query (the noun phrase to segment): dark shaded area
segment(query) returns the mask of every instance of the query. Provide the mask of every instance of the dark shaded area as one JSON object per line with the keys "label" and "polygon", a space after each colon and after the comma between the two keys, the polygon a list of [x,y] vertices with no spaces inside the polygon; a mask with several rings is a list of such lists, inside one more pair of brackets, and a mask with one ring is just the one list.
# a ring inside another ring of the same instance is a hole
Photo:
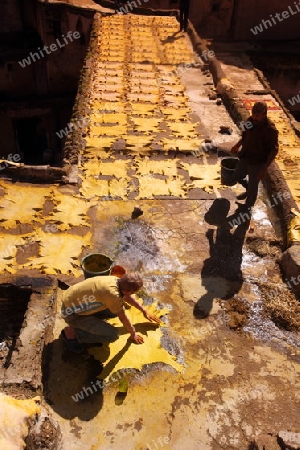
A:
{"label": "dark shaded area", "polygon": [[47,147],[47,131],[40,126],[41,119],[37,117],[32,118],[28,118],[18,119],[14,120],[14,126],[18,142],[18,146],[21,152],[24,156],[24,160],[25,164],[34,165],[38,165],[43,164],[43,154]]}
{"label": "dark shaded area", "polygon": [[[88,421],[95,417],[102,408],[104,398],[103,389],[106,383],[103,381],[108,378],[117,364],[131,345],[136,345],[129,337],[122,349],[106,364],[110,354],[110,349],[109,345],[105,344],[101,347],[100,361],[95,359],[87,350],[98,346],[95,344],[84,344],[85,348],[84,352],[80,354],[76,354],[69,351],[66,347],[62,339],[56,339],[46,345],[44,348],[42,360],[43,374],[42,385],[43,383],[43,393],[45,400],[57,414],[66,419],[71,420],[77,417],[81,420]],[[150,323],[135,324],[136,330],[139,334],[146,335],[148,330],[158,325]],[[121,381],[125,376],[113,375],[107,384],[110,384]],[[117,394],[116,401],[124,400],[126,393],[122,392],[122,396]],[[123,334],[128,332],[123,328],[119,328],[119,334]]]}
{"label": "dark shaded area", "polygon": [[201,274],[202,282],[207,291],[197,302],[194,308],[194,314],[196,318],[202,319],[208,317],[213,305],[214,298],[229,299],[240,290],[243,280],[241,268],[242,258],[242,250],[246,233],[249,227],[250,220],[245,217],[232,233],[229,222],[240,219],[241,213],[239,209],[231,216],[227,216],[230,208],[230,202],[226,199],[216,199],[204,217],[206,222],[217,227],[217,229],[209,229],[206,234],[208,240],[210,251],[210,257],[205,260]]}
{"label": "dark shaded area", "polygon": [[[39,171],[39,166],[48,165],[55,168],[63,166],[63,150],[77,90],[80,83],[80,75],[90,37],[91,26],[95,11],[64,4],[53,5],[47,2],[38,2],[31,0],[7,2],[7,13],[5,9],[6,1],[1,7],[1,12],[6,13],[0,24],[0,116],[3,153],[4,158],[10,154],[19,156],[19,162],[32,167],[26,169],[33,172],[33,177],[40,182],[49,182],[64,181],[64,173],[58,172],[47,181],[39,173],[35,177],[35,168]],[[15,171],[5,170],[5,174],[19,180],[31,181],[31,173],[25,178],[22,171],[15,167]],[[62,39],[69,29],[80,34],[80,39]]]}
{"label": "dark shaded area", "polygon": [[1,32],[0,35],[0,53],[1,51],[0,61],[4,56],[1,52],[11,52],[16,50],[21,52],[23,48],[24,49],[29,50],[34,50],[43,44],[40,36],[38,32],[31,27],[27,27],[27,28],[21,31],[17,31],[5,33]]}
{"label": "dark shaded area", "polygon": [[181,32],[178,29],[178,31],[167,37],[166,39],[162,40],[161,39],[161,43],[165,44],[169,43],[173,43],[177,40],[181,38],[182,36]]}
{"label": "dark shaded area", "polygon": [[10,364],[13,352],[16,349],[17,341],[23,323],[25,314],[32,291],[28,286],[19,287],[12,285],[0,285],[0,342],[3,343],[5,350],[1,352],[0,358],[3,363],[1,367],[8,368]]}
{"label": "dark shaded area", "polygon": [[62,417],[66,419],[71,420],[77,417],[81,420],[88,421],[95,417],[101,409],[103,404],[103,390],[97,387],[93,388],[93,382],[102,370],[102,365],[86,352],[82,354],[75,354],[66,349],[64,343],[61,339],[56,339],[44,347],[43,356],[43,377],[42,381],[45,401]]}

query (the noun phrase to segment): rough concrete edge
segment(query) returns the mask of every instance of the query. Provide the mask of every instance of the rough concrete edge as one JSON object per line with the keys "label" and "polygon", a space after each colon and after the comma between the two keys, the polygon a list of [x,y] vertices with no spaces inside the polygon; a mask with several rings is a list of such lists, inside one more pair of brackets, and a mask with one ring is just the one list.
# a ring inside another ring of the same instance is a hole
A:
{"label": "rough concrete edge", "polygon": [[[1,388],[9,393],[10,387],[14,387],[15,392],[22,392],[24,388],[28,391],[35,392],[41,390],[43,377],[42,368],[42,364],[44,348],[47,341],[52,333],[54,322],[52,318],[55,312],[56,294],[56,280],[49,276],[44,276],[31,278],[27,276],[18,277],[17,275],[1,277],[0,284],[12,284],[17,287],[24,286],[31,286],[32,291],[19,335],[18,340],[20,344],[14,349],[9,367],[4,372],[1,378],[0,383]],[[28,345],[34,345],[34,348],[28,350]],[[33,362],[36,361],[36,366]],[[28,373],[29,368],[31,373]]]}
{"label": "rough concrete edge", "polygon": [[[77,92],[71,116],[71,121],[77,120],[78,121],[82,120],[87,115],[89,108],[87,101],[87,88],[91,83],[94,70],[94,66],[97,61],[97,56],[95,52],[95,49],[97,45],[97,29],[99,25],[99,21],[101,20],[101,14],[96,13],[93,19],[93,23],[86,55],[80,75]],[[70,166],[68,181],[74,183],[76,178],[78,181],[78,176],[74,176],[79,161],[80,149],[85,148],[86,144],[83,138],[84,132],[83,127],[73,127],[72,131],[67,135],[63,151],[63,162],[64,166]]]}
{"label": "rough concrete edge", "polygon": [[68,178],[70,170],[70,166],[66,164],[62,167],[56,167],[48,165],[34,166],[25,164],[18,167],[7,167],[3,169],[3,174],[1,174],[1,178],[9,178],[13,181],[35,182],[40,183],[65,183]]}
{"label": "rough concrete edge", "polygon": [[[212,75],[217,91],[221,94],[223,101],[234,121],[238,122],[242,120],[246,121],[249,116],[249,112],[244,105],[234,87],[227,78],[218,60],[215,56],[207,61],[208,67]],[[294,216],[291,210],[294,208],[299,211],[299,209],[295,201],[283,175],[276,162],[273,162],[269,168],[264,184],[269,195],[271,193],[276,196],[279,192],[286,191],[289,193],[289,198],[284,202],[279,202],[283,220],[282,226],[284,233],[286,247],[288,243],[288,228],[291,220]],[[295,267],[299,267],[299,261],[295,260],[293,256],[294,252],[290,249],[299,243],[293,241],[287,250],[283,254],[281,260],[281,266],[287,278],[292,278]],[[199,54],[209,50],[198,35],[192,23],[189,20],[188,33],[195,51]],[[288,251],[289,257],[294,261],[286,267],[285,262],[284,254]],[[273,92],[270,86],[267,87]],[[297,245],[296,254],[299,247]],[[265,79],[265,84],[267,83]]]}

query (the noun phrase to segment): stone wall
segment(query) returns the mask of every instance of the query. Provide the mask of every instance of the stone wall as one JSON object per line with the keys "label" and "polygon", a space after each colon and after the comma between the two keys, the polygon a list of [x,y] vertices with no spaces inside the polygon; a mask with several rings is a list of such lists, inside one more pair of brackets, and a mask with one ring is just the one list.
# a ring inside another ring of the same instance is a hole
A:
{"label": "stone wall", "polygon": [[[37,119],[42,132],[47,154],[43,155],[43,150],[34,149],[39,138],[37,129],[37,137],[32,133],[32,153],[39,154],[26,164],[51,164],[58,165],[61,161],[61,152],[65,140],[57,137],[56,133],[65,128],[70,120],[72,106],[77,92],[79,77],[89,40],[91,25],[95,11],[63,4],[55,5],[41,3],[37,0],[11,0],[1,2],[3,16],[0,21],[0,32],[4,45],[1,49],[0,56],[0,143],[2,150],[0,157],[19,153],[22,157],[22,162],[26,162],[26,157],[18,145],[18,136],[16,122],[20,119]],[[9,16],[12,26],[5,26]],[[49,48],[54,44],[55,50]]]}
{"label": "stone wall", "polygon": [[250,55],[256,67],[258,67],[264,74],[271,86],[273,90],[275,90],[283,101],[291,113],[295,113],[299,115],[300,111],[300,69],[299,56],[295,54],[286,52],[284,53],[279,51],[276,53],[265,50],[266,51],[252,53]]}
{"label": "stone wall", "polygon": [[[258,39],[263,40],[300,39],[300,31],[299,27],[300,13],[294,4],[294,1],[288,0],[241,0],[236,2],[233,27],[233,37],[238,40]],[[256,26],[260,26],[261,30],[256,29],[256,35],[251,29],[255,29]],[[286,12],[285,18],[281,16],[283,12]],[[279,13],[279,18],[275,15]]]}
{"label": "stone wall", "polygon": [[[273,39],[296,39],[300,37],[300,31],[298,25],[300,14],[300,5],[298,5],[299,11],[291,0],[190,0],[190,13],[189,17],[195,28],[203,38],[232,37],[237,40],[258,39],[266,40]],[[122,6],[128,7],[128,12],[136,12],[140,10],[165,11],[173,10],[178,12],[179,8],[179,0],[131,0],[122,2]],[[114,2],[111,0],[103,0],[97,3],[114,8]],[[254,28],[259,25],[261,31]],[[285,18],[280,15],[285,11]],[[278,19],[276,13],[280,14]],[[254,32],[250,31],[253,27]],[[269,16],[272,15],[273,19]]]}

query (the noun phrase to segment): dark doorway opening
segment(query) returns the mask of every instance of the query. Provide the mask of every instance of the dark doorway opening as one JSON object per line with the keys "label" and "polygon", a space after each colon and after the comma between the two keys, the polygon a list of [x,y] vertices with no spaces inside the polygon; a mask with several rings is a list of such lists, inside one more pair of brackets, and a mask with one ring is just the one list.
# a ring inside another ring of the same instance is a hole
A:
{"label": "dark doorway opening", "polygon": [[45,129],[41,126],[41,119],[37,117],[33,117],[29,118],[15,119],[14,121],[14,125],[16,133],[18,146],[20,152],[23,160],[25,164],[34,165],[39,165],[43,164],[43,157],[44,153],[47,148],[47,133]]}

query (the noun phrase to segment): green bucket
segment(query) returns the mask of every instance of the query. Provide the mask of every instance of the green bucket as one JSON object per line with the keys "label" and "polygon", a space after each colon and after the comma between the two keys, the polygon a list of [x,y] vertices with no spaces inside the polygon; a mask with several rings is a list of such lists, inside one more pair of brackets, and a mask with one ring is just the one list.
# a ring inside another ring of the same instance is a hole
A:
{"label": "green bucket", "polygon": [[81,261],[81,268],[84,274],[85,279],[97,276],[102,276],[109,275],[113,264],[113,260],[106,255],[98,253],[94,253],[96,254],[91,254],[84,257]]}

